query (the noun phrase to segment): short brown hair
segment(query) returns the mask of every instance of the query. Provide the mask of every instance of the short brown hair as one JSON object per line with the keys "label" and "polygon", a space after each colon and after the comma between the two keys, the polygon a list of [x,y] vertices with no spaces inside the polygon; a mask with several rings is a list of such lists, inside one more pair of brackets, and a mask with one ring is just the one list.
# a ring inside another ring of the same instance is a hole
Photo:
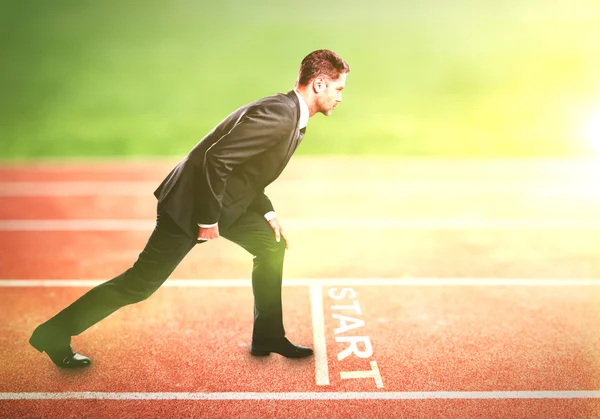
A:
{"label": "short brown hair", "polygon": [[324,49],[314,51],[309,54],[302,60],[297,81],[298,85],[303,86],[307,85],[314,78],[321,74],[334,80],[337,80],[342,73],[349,73],[350,70],[348,64],[338,55],[332,51]]}

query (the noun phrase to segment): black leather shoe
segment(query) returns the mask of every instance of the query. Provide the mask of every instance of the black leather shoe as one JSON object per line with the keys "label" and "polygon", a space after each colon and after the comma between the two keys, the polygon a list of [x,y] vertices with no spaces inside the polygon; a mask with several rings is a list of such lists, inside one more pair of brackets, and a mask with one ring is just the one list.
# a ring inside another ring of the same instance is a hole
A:
{"label": "black leather shoe", "polygon": [[70,345],[70,338],[58,338],[49,334],[42,326],[38,326],[30,338],[29,342],[34,348],[40,352],[46,352],[55,365],[62,368],[81,368],[89,366],[92,363],[90,359],[73,351]]}
{"label": "black leather shoe", "polygon": [[278,340],[261,343],[252,343],[250,354],[254,356],[267,356],[272,352],[277,353],[288,358],[304,358],[313,355],[313,350],[310,348],[294,345],[285,337]]}

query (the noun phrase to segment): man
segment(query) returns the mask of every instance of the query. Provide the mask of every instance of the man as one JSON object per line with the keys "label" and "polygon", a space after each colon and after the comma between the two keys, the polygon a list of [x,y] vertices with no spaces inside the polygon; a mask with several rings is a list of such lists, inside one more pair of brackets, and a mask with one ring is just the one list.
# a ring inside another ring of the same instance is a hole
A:
{"label": "man", "polygon": [[254,319],[251,355],[265,356],[273,352],[292,358],[312,356],[312,349],[294,345],[285,336],[282,318],[281,290],[284,254],[288,246],[284,231],[275,215],[273,206],[263,189],[279,176],[303,137],[308,119],[318,112],[329,116],[341,99],[349,67],[341,57],[329,50],[317,50],[306,56],[301,63],[295,89],[285,94],[276,94],[251,103],[234,111],[200,141],[163,181],[155,192],[158,202],[156,226],[145,247],[132,267],[120,275],[92,289],[48,321],[38,326],[30,339],[30,344],[40,352],[45,352],[58,367],[74,368],[90,366],[90,359],[73,351],[70,344],[72,338],[123,306],[145,300],[159,288],[189,251],[196,245],[222,236],[244,248],[254,256],[252,283],[254,298]]}

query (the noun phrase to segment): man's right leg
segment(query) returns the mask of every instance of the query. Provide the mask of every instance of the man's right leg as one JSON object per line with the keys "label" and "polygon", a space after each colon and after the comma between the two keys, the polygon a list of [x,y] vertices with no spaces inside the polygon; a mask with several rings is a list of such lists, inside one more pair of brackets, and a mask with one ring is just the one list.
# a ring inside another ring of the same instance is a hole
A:
{"label": "man's right leg", "polygon": [[281,293],[284,257],[286,244],[283,238],[280,242],[276,242],[274,232],[262,215],[252,211],[247,211],[228,229],[220,233],[223,237],[239,245],[253,255],[252,286],[254,297],[254,323],[252,337],[251,355],[264,356],[274,352],[290,358],[300,358],[312,355],[313,351],[309,348],[294,345],[285,336],[282,315],[282,297]]}
{"label": "man's right leg", "polygon": [[95,287],[49,320],[38,327],[30,341],[36,349],[41,350],[69,347],[71,337],[79,334],[115,311],[124,306],[144,300],[154,293],[164,282],[180,262],[195,245],[197,241],[190,239],[167,215],[159,215],[156,226],[147,243],[133,267],[111,280]]}

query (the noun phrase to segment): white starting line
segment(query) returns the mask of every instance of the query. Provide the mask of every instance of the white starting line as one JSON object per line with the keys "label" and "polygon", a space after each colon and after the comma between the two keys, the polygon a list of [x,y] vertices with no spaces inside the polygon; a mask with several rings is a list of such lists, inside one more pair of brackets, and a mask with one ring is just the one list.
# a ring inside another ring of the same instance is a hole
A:
{"label": "white starting line", "polygon": [[600,399],[600,391],[477,391],[465,392],[441,391],[439,392],[274,392],[216,392],[212,393],[190,392],[163,392],[159,393],[127,392],[77,392],[43,393],[28,392],[20,393],[0,393],[0,400],[155,400],[159,401],[168,400],[303,400],[311,401],[316,400],[420,400],[443,399],[581,399]]}
{"label": "white starting line", "polygon": [[327,356],[323,299],[322,284],[314,284],[310,286],[310,298],[312,318],[313,334],[313,343],[315,362],[315,370],[316,384],[322,386],[330,384],[329,375],[329,370]]}

